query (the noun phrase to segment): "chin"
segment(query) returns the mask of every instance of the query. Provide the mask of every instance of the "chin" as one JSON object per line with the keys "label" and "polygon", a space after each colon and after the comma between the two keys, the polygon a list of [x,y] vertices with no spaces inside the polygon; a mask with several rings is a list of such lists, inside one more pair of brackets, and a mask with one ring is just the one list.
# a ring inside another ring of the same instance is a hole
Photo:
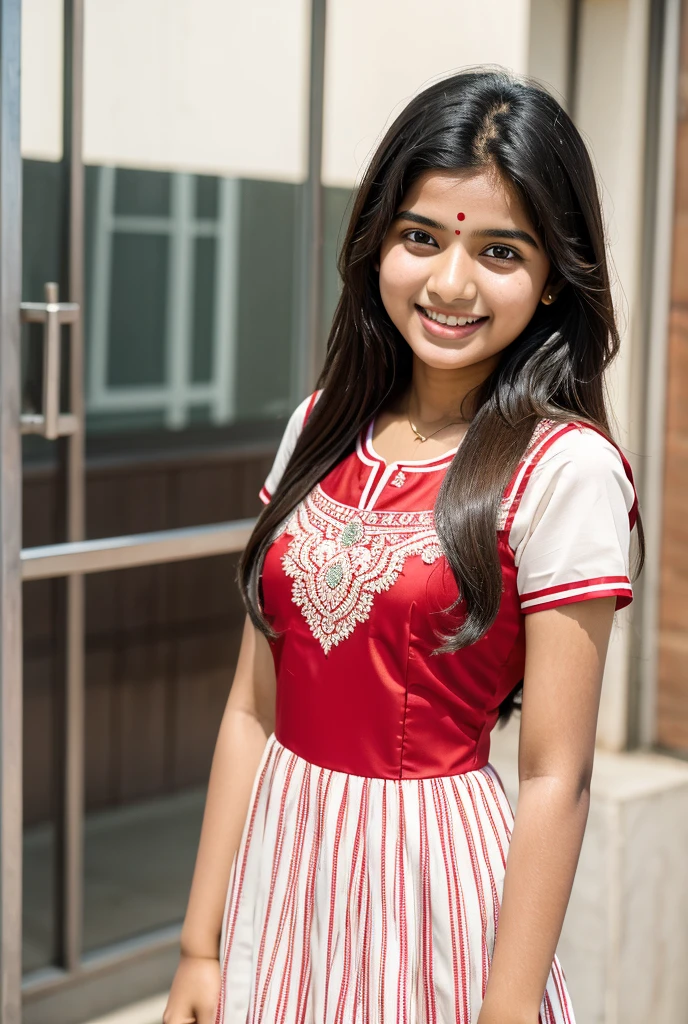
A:
{"label": "chin", "polygon": [[439,370],[453,370],[470,366],[486,358],[483,353],[472,351],[468,348],[451,347],[430,343],[425,339],[421,342],[415,342],[409,345],[415,357],[429,367]]}

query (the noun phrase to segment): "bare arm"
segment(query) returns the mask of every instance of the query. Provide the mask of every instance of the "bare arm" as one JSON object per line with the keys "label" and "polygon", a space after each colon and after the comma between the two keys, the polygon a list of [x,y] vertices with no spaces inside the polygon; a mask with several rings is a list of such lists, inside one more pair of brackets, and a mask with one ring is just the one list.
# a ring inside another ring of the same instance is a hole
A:
{"label": "bare arm", "polygon": [[605,598],[581,602],[529,615],[526,620],[526,660],[519,751],[519,799],[508,859],[499,921],[490,976],[478,1024],[537,1024],[539,1011],[573,883],[589,808],[589,793],[602,674],[613,617],[615,598]]}
{"label": "bare arm", "polygon": [[274,728],[275,702],[275,679],[273,658],[265,638],[246,617],[236,671],[220,727],[212,764],[200,839],[187,910],[181,936],[181,961],[173,983],[164,1017],[164,1024],[182,1024],[186,1022],[210,1023],[219,991],[219,943],[223,913],[232,862],[240,842],[255,777],[268,737]]}

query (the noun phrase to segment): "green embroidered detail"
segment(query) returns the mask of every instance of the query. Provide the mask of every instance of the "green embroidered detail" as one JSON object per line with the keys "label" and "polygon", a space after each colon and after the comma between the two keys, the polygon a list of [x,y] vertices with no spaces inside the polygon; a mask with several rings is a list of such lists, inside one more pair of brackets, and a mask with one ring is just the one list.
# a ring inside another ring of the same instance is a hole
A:
{"label": "green embroidered detail", "polygon": [[347,548],[361,540],[364,534],[363,528],[361,524],[358,520],[351,520],[343,529],[340,536],[340,543],[342,547]]}
{"label": "green embroidered detail", "polygon": [[335,563],[327,569],[325,578],[327,584],[331,589],[335,589],[340,583],[343,577],[343,570],[341,564]]}

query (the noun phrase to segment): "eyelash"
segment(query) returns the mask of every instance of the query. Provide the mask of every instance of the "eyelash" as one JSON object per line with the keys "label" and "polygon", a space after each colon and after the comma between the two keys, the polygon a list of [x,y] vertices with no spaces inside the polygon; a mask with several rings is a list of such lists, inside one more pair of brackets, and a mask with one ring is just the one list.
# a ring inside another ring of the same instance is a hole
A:
{"label": "eyelash", "polygon": [[[493,256],[488,258],[496,260],[503,263],[510,262],[514,260],[522,261],[523,257],[514,249],[509,246],[495,243],[487,248],[481,255],[487,255],[491,250],[495,249],[504,250],[512,254],[508,257],[499,257]],[[404,234],[404,237],[413,244],[423,245],[428,243],[411,237],[413,235],[422,235],[425,239],[429,239],[436,245],[435,241],[429,233],[419,229],[412,229]]]}
{"label": "eyelash", "polygon": [[492,249],[499,249],[504,250],[512,254],[509,258],[502,257],[490,257],[501,262],[510,262],[513,260],[522,261],[522,258],[517,251],[508,246],[499,244],[491,245],[487,250],[484,251],[483,255],[485,255]]}

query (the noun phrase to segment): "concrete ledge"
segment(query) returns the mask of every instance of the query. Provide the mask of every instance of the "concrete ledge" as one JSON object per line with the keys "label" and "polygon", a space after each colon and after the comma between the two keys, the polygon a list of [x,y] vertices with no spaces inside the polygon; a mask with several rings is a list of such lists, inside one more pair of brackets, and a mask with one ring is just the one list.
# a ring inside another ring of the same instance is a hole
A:
{"label": "concrete ledge", "polygon": [[[600,750],[596,754],[589,819],[574,886],[558,950],[572,996],[577,1024],[672,1024],[688,1020],[688,776],[688,764],[650,752],[612,753]],[[506,729],[494,732],[491,760],[501,777],[514,809],[518,794],[517,750],[519,722],[515,721]]]}

